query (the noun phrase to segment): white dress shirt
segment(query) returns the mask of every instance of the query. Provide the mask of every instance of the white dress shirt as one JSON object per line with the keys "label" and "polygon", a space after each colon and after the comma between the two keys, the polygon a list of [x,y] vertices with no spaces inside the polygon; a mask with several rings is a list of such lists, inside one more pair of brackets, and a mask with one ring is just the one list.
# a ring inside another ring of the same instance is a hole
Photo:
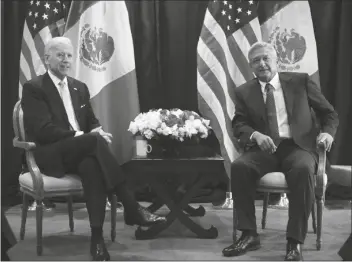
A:
{"label": "white dress shirt", "polygon": [[[73,108],[71,96],[68,87],[67,80],[66,76],[63,80],[60,79],[56,76],[49,70],[48,69],[48,73],[50,77],[55,85],[63,101],[68,118],[70,124],[72,129],[75,131],[80,131],[80,129],[79,125],[74,112],[74,108]],[[62,85],[59,83],[63,83],[63,86],[59,86]]]}
{"label": "white dress shirt", "polygon": [[[284,94],[282,90],[278,72],[273,78],[269,83],[274,87],[274,93],[275,105],[276,109],[277,123],[279,127],[279,131],[280,137],[287,138],[288,138],[292,137],[290,127],[288,123],[288,119],[285,101]],[[265,87],[267,83],[259,80],[264,100],[265,103],[266,101],[266,96]]]}
{"label": "white dress shirt", "polygon": [[[290,138],[292,137],[290,127],[288,122],[288,118],[284,97],[283,92],[279,78],[279,76],[277,72],[276,74],[269,83],[274,87],[274,93],[273,91],[275,102],[276,112],[279,131],[279,134],[281,138]],[[266,101],[266,94],[265,87],[267,83],[259,80],[260,86],[261,84],[261,89],[264,100],[265,103]],[[252,138],[253,134],[252,132],[252,134],[250,138]]]}

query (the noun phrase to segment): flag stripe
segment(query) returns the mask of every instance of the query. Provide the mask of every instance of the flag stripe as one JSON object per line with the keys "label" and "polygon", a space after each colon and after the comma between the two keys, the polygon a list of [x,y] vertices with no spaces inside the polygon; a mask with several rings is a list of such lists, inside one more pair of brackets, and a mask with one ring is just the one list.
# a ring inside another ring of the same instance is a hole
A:
{"label": "flag stripe", "polygon": [[[40,29],[39,33],[34,37],[38,53],[40,54],[44,54],[45,44],[53,37],[51,32],[49,28],[52,25],[44,27],[41,31]],[[44,56],[41,57],[43,62],[44,64]]]}
{"label": "flag stripe", "polygon": [[[247,58],[242,51],[238,43],[240,41],[242,45],[240,46],[244,46],[246,42],[248,47],[249,46],[248,42],[243,36],[242,41],[241,40],[241,39],[236,37],[236,40],[234,36],[234,35],[228,38],[227,42],[231,53],[234,58],[239,70],[244,78],[244,80],[240,78],[240,82],[235,82],[237,87],[238,86],[252,79],[254,75],[250,72],[252,72],[248,63],[248,59]],[[235,31],[238,32],[242,32],[239,30]]]}
{"label": "flag stripe", "polygon": [[227,174],[230,174],[231,166],[230,166],[232,161],[231,160],[225,147],[223,146],[224,142],[224,136],[222,132],[218,132],[216,131],[221,130],[221,127],[217,117],[211,107],[209,106],[200,93],[198,93],[198,103],[199,107],[201,110],[201,114],[205,116],[206,115],[209,120],[211,120],[210,124],[216,134],[218,141],[220,145],[221,154],[224,159],[224,164]]}
{"label": "flag stripe", "polygon": [[[214,41],[214,38],[218,42],[222,49],[225,54],[229,72],[233,82],[238,86],[243,83],[245,79],[241,73],[234,60],[234,56],[232,55],[227,42],[226,36],[218,24],[209,11],[207,11],[205,19],[203,28],[205,31],[202,30],[201,37],[204,38],[203,34],[209,35],[209,39],[204,42],[208,45]],[[210,31],[210,34],[206,33]]]}
{"label": "flag stripe", "polygon": [[[257,10],[259,22],[261,24],[265,23],[268,20],[278,12],[282,9],[294,1],[258,1],[258,10]],[[292,19],[294,18],[289,18]]]}
{"label": "flag stripe", "polygon": [[[37,49],[37,54],[41,54],[39,55],[38,56],[42,62],[43,66],[45,64],[44,57],[42,54],[44,54],[45,45],[41,36],[40,37],[40,32],[43,33],[42,30],[34,37],[34,43],[36,51]],[[43,37],[44,39],[47,38],[44,34]],[[37,70],[39,69],[35,68],[37,72]]]}
{"label": "flag stripe", "polygon": [[260,26],[258,18],[256,19],[252,19],[249,23],[252,28],[253,31],[255,35],[257,40],[260,41],[262,40],[262,35]]}
{"label": "flag stripe", "polygon": [[128,130],[130,122],[140,113],[139,106],[138,93],[137,89],[136,71],[134,70],[111,82],[106,86],[95,96],[90,100],[95,113],[105,131],[113,134],[112,144],[110,146],[120,165],[124,164],[132,158],[134,151],[133,152],[134,139],[132,135]]}
{"label": "flag stripe", "polygon": [[22,94],[22,90],[24,83],[25,83],[31,78],[26,78],[22,70],[23,69],[20,69],[19,74],[19,97],[21,100]]}
{"label": "flag stripe", "polygon": [[[232,78],[231,79],[230,71],[233,70],[237,70],[233,68],[229,69],[228,65],[234,64],[230,62],[229,61],[233,60],[232,56],[228,54],[227,57],[224,51],[224,50],[219,43],[216,38],[213,37],[213,36],[205,26],[204,30],[200,37],[199,43],[199,53],[204,55],[211,52],[216,58],[218,63],[220,63],[226,75],[224,76],[226,77],[228,93],[232,93],[233,88],[235,88],[235,84]],[[205,41],[209,42],[207,43],[209,44],[205,44]]]}
{"label": "flag stripe", "polygon": [[[244,25],[241,29],[241,30],[248,41],[249,43],[249,45],[253,45],[254,43],[258,41],[258,40],[254,31],[251,25],[249,24]],[[257,19],[256,17],[255,21]]]}
{"label": "flag stripe", "polygon": [[[218,68],[215,70],[211,70],[207,65],[201,55],[198,55],[198,71],[204,80],[214,93],[217,99],[227,112],[227,116],[232,119],[235,111],[235,107],[233,101],[229,95],[229,93],[226,89],[226,83],[221,83],[219,82],[225,78],[225,72],[218,72],[221,67],[215,63],[212,64],[214,65],[213,69]],[[209,62],[212,60],[207,57]]]}
{"label": "flag stripe", "polygon": [[320,78],[319,71],[317,71],[311,75],[310,76],[311,79],[317,84],[319,88],[321,88],[320,83]]}
{"label": "flag stripe", "polygon": [[[30,73],[31,77],[27,79],[30,79],[36,76],[36,73],[34,69],[32,61],[33,61],[32,54],[32,53],[27,44],[27,41],[24,39],[22,42],[22,50],[20,58],[20,65],[23,71],[25,71],[26,75]],[[26,69],[24,69],[22,68],[22,64],[23,64]]]}
{"label": "flag stripe", "polygon": [[23,54],[23,52],[21,52],[20,57],[20,64],[21,70],[26,78],[26,79],[30,79],[34,77],[35,76],[36,76],[35,72],[33,70],[28,64],[26,59]]}
{"label": "flag stripe", "polygon": [[25,41],[31,54],[32,60],[32,64],[35,71],[39,68],[45,67],[44,66],[44,60],[43,62],[38,54],[36,46],[34,40],[31,35],[26,21],[24,24],[23,38],[22,43]]}
{"label": "flag stripe", "polygon": [[[219,123],[219,129],[214,129],[215,132],[221,130],[222,134],[223,141],[218,141],[222,143],[226,150],[228,156],[231,162],[239,155],[235,148],[235,145],[232,139],[232,127],[229,128],[229,125],[225,122],[228,122],[224,116],[223,109],[219,101],[216,97],[212,90],[200,75],[197,71],[198,87],[198,93],[208,105],[211,110],[214,114]],[[218,138],[219,140],[219,135]]]}

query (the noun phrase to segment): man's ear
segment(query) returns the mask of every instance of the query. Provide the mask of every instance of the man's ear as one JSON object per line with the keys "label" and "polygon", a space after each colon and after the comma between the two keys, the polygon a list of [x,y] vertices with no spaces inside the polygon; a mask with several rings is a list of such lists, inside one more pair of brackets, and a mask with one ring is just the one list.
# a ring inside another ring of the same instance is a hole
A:
{"label": "man's ear", "polygon": [[44,61],[47,66],[49,62],[48,61],[49,55],[48,54],[44,54]]}

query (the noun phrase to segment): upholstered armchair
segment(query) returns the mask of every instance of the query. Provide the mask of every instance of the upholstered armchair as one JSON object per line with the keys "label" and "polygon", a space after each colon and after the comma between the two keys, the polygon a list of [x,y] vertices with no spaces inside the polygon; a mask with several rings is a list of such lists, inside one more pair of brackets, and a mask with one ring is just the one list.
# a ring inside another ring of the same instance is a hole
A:
{"label": "upholstered armchair", "polygon": [[[15,134],[13,141],[13,146],[23,149],[25,153],[28,172],[23,172],[19,177],[19,181],[20,189],[23,194],[23,199],[20,234],[20,239],[24,240],[26,222],[28,209],[28,196],[31,196],[36,202],[36,224],[37,246],[37,254],[42,256],[42,233],[43,211],[43,201],[45,198],[58,197],[66,197],[68,206],[69,228],[72,233],[74,229],[72,198],[75,195],[80,195],[84,194],[81,179],[75,174],[65,174],[63,178],[58,178],[47,176],[41,172],[36,163],[33,152],[37,146],[34,142],[26,141],[26,137],[23,119],[23,112],[21,106],[21,101],[18,101],[14,107],[13,116],[13,126]],[[116,235],[116,195],[113,195],[111,205],[111,238],[114,242]]]}

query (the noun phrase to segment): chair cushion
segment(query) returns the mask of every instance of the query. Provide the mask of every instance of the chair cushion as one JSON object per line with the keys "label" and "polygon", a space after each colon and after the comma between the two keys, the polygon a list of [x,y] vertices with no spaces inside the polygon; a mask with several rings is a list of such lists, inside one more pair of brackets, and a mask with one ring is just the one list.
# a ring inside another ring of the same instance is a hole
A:
{"label": "chair cushion", "polygon": [[288,189],[288,188],[284,173],[280,172],[270,172],[263,176],[258,182],[258,187],[268,188],[283,189]]}
{"label": "chair cushion", "polygon": [[[269,188],[286,190],[287,189],[288,191],[288,188],[284,173],[280,172],[270,172],[272,173],[268,173],[261,178],[258,182],[258,188]],[[325,172],[323,177],[325,187],[327,184],[327,176]]]}
{"label": "chair cushion", "polygon": [[[62,178],[58,178],[47,176],[43,174],[43,178],[44,192],[57,192],[70,191],[83,190],[82,183],[80,177],[76,175],[72,174],[67,174],[63,177]],[[31,191],[33,191],[33,183],[32,178],[30,172],[22,173],[19,177],[19,182],[20,186],[25,188]]]}
{"label": "chair cushion", "polygon": [[351,187],[352,174],[351,173],[352,168],[351,166],[343,165],[331,165],[329,169],[327,170],[329,182],[331,182],[331,183],[343,186]]}

